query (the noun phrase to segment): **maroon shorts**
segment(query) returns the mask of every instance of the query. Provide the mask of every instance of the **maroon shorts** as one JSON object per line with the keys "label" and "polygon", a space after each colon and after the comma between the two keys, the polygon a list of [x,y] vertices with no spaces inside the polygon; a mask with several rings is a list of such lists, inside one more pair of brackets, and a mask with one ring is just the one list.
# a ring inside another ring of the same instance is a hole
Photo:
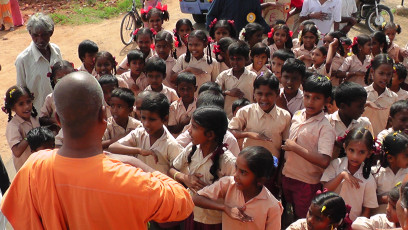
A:
{"label": "maroon shorts", "polygon": [[298,218],[306,218],[307,213],[312,200],[315,196],[317,191],[321,189],[322,185],[320,184],[308,184],[288,177],[282,176],[282,184],[283,194],[285,198],[286,202],[290,203],[293,205],[295,217]]}

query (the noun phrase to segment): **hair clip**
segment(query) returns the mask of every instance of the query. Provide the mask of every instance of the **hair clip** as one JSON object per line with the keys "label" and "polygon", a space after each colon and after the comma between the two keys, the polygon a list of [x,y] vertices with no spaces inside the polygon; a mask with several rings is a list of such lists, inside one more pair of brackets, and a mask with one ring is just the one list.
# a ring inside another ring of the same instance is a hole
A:
{"label": "hair clip", "polygon": [[16,91],[15,87],[14,89],[10,90],[9,95],[10,98],[12,98],[12,94]]}
{"label": "hair clip", "polygon": [[133,35],[136,36],[140,29],[138,27],[135,31],[134,29]]}
{"label": "hair clip", "polygon": [[141,10],[141,14],[146,14],[154,7],[151,6],[150,5],[146,11],[143,7]]}
{"label": "hair clip", "polygon": [[402,182],[400,181],[396,183],[394,187],[396,187],[402,184]]}
{"label": "hair clip", "polygon": [[321,210],[321,214],[322,213],[326,210],[326,206],[323,206]]}
{"label": "hair clip", "polygon": [[293,35],[293,31],[289,31],[289,35],[291,39]]}
{"label": "hair clip", "polygon": [[235,21],[233,20],[227,20],[227,21],[230,25],[235,26]]}
{"label": "hair clip", "polygon": [[330,80],[330,77],[326,76],[325,76],[327,80],[331,81]]}
{"label": "hair clip", "polygon": [[272,31],[268,32],[268,38],[272,38],[274,33],[274,28],[271,28],[271,30]]}
{"label": "hair clip", "polygon": [[217,18],[214,18],[212,22],[210,23],[209,28],[212,28],[214,25],[215,27],[215,25],[217,22],[218,21]]}
{"label": "hair clip", "polygon": [[316,195],[320,195],[320,194],[328,192],[328,190],[329,189],[325,188],[322,190],[318,190],[316,193]]}
{"label": "hair clip", "polygon": [[150,31],[154,34],[152,35],[157,35],[157,33],[154,28],[150,28]]}

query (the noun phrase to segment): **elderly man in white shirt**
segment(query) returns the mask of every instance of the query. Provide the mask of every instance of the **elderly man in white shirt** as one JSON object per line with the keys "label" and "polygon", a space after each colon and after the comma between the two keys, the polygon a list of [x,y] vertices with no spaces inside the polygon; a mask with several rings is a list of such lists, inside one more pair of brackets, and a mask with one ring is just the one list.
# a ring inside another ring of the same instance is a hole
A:
{"label": "elderly man in white shirt", "polygon": [[52,89],[49,78],[47,77],[47,73],[51,72],[51,68],[57,61],[62,60],[62,58],[59,47],[57,45],[50,43],[50,39],[54,31],[54,23],[50,17],[41,13],[37,13],[31,16],[27,24],[27,29],[32,39],[31,44],[22,52],[17,57],[15,64],[17,71],[17,85],[26,87],[33,93],[35,98],[33,102],[36,109],[41,109],[47,95],[51,93]]}

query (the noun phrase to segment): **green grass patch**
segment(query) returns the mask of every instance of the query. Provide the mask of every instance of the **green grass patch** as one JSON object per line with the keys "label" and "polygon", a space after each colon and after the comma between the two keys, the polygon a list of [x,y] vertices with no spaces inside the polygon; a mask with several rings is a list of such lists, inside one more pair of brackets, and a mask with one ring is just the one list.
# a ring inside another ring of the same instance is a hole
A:
{"label": "green grass patch", "polygon": [[[54,13],[50,14],[56,24],[65,24],[76,25],[92,23],[96,23],[104,19],[107,19],[118,16],[120,13],[124,13],[132,8],[132,0],[121,0],[117,1],[115,5],[109,4],[108,5],[109,1],[87,0],[87,5],[82,5],[79,3],[72,4],[71,8],[67,10],[61,10]],[[139,9],[141,6],[140,1],[136,0],[137,6]]]}

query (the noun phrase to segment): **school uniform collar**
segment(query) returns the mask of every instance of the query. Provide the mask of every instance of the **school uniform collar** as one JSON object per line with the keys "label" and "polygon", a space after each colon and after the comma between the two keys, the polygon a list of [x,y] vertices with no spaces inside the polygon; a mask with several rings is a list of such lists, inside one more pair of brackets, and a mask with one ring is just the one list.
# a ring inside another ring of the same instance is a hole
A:
{"label": "school uniform collar", "polygon": [[393,49],[397,48],[397,47],[394,42],[393,42],[388,49],[387,52],[389,52]]}
{"label": "school uniform collar", "polygon": [[[132,127],[133,127],[138,123],[134,122],[134,120],[130,118],[132,117],[128,117],[128,120],[127,125],[125,131],[129,130],[127,129],[132,129]],[[112,123],[112,126],[115,127],[119,127],[123,129],[123,127],[117,124],[114,118],[112,117],[111,117],[107,119],[111,119]]]}
{"label": "school uniform collar", "polygon": [[[343,157],[342,159],[341,157],[342,162],[339,167],[344,171],[345,171],[351,174],[349,170],[348,169],[348,161],[347,157]],[[363,177],[363,172],[364,162],[363,162],[353,176],[356,176],[354,177],[361,175],[362,179]]]}
{"label": "school uniform collar", "polygon": [[372,83],[372,84],[366,87],[365,86],[366,91],[376,93],[378,97],[381,97],[383,95],[388,97],[392,97],[392,93],[391,90],[388,89],[388,87],[386,87],[384,92],[380,95],[378,95],[377,90],[376,92],[373,86],[374,83]]}
{"label": "school uniform collar", "polygon": [[[312,50],[317,46],[315,45],[313,49],[309,51],[310,50],[305,49],[304,44],[303,44],[298,48],[302,51],[308,52],[312,52]],[[328,1],[329,1],[330,0],[328,0]]]}
{"label": "school uniform collar", "polygon": [[[333,120],[339,122],[340,122],[345,125],[341,119],[339,115],[338,111],[337,111],[333,113],[331,117],[332,119]],[[349,127],[357,123],[358,121],[354,119],[353,118],[349,125]]]}
{"label": "school uniform collar", "polygon": [[18,122],[20,124],[27,122],[29,123],[33,123],[32,120],[34,119],[31,115],[30,117],[30,121],[25,120],[21,117],[19,115],[15,114],[14,116],[14,120],[15,118]]}
{"label": "school uniform collar", "polygon": [[204,56],[200,59],[199,60],[194,57],[194,56],[190,54],[191,56],[191,60],[193,60],[197,62],[207,62],[207,56],[205,53]]}
{"label": "school uniform collar", "polygon": [[253,68],[253,64],[249,64],[251,65],[246,66],[245,70],[246,69],[253,72],[257,73],[260,72],[258,73],[264,72],[264,73],[268,72],[269,69],[268,69],[266,65],[263,65],[259,71],[257,71]]}
{"label": "school uniform collar", "polygon": [[[32,41],[30,45],[30,48],[34,58],[35,62],[38,62],[40,58],[43,58],[48,61],[42,54],[38,49],[33,41]],[[48,45],[50,49],[50,60],[52,60],[52,57],[58,55],[57,52],[51,43],[48,44]]]}
{"label": "school uniform collar", "polygon": [[[228,69],[226,73],[228,77],[229,76],[236,78],[233,74],[233,71],[231,67],[230,69]],[[248,75],[250,70],[249,70],[246,68],[244,68],[244,71],[240,77],[240,78],[244,76]]]}
{"label": "school uniform collar", "polygon": [[371,60],[370,55],[366,55],[364,61],[363,60],[363,64],[360,60],[357,55],[352,55],[351,57],[353,62],[356,62],[362,65],[368,64],[366,65],[370,64]]}
{"label": "school uniform collar", "polygon": [[302,109],[302,110],[297,111],[295,115],[299,115],[301,116],[303,121],[305,122],[303,123],[309,123],[315,121],[320,121],[324,119],[325,118],[325,114],[324,114],[323,110],[318,114],[308,119],[306,119],[306,109]]}
{"label": "school uniform collar", "polygon": [[254,110],[255,109],[258,120],[260,120],[263,116],[268,115],[269,115],[274,119],[278,118],[277,117],[277,111],[276,106],[277,108],[276,103],[270,112],[268,113],[267,113],[261,109],[258,103],[257,104],[256,102]]}
{"label": "school uniform collar", "polygon": [[[177,105],[176,103],[177,108],[183,107],[184,109],[184,104],[181,97],[177,100]],[[193,105],[197,104],[196,103],[197,99],[198,98],[194,97],[194,101],[193,102],[189,104],[188,108],[185,108],[187,112]]]}
{"label": "school uniform collar", "polygon": [[[163,145],[159,142],[163,142],[163,141],[167,143],[167,138],[168,136],[172,136],[169,132],[165,125],[163,125],[164,132],[163,133],[161,137],[156,140],[154,144],[152,144],[151,145],[150,140],[149,138],[150,150],[152,150],[158,146]],[[149,135],[146,131],[145,129],[144,131],[147,135],[148,137]]]}
{"label": "school uniform collar", "polygon": [[[170,55],[172,54],[169,54],[165,61],[166,63],[169,62],[175,62],[175,59]],[[158,57],[160,56],[156,53],[155,52],[154,57]]]}

